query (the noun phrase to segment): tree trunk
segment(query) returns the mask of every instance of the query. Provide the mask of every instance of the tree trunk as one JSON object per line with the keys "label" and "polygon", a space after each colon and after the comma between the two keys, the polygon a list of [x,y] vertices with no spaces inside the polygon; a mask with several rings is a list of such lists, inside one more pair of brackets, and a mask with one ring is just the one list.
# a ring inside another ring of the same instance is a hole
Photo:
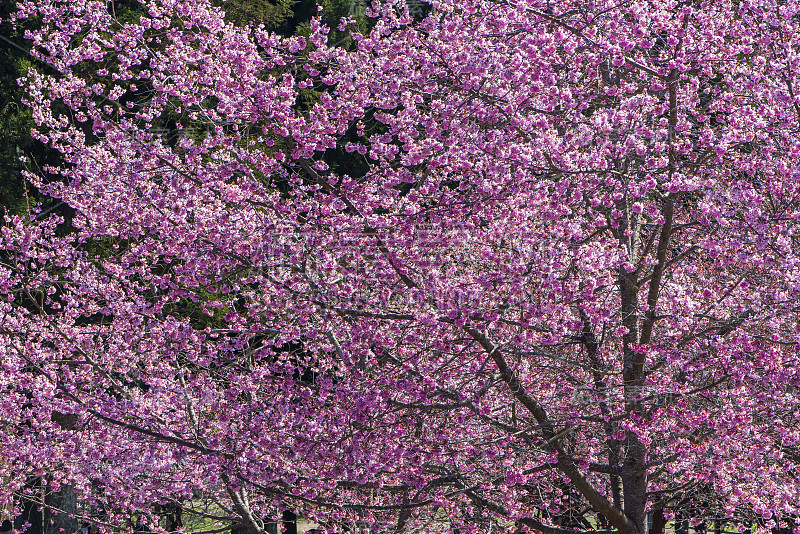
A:
{"label": "tree trunk", "polygon": [[281,520],[283,525],[283,532],[286,534],[297,534],[297,515],[293,512],[288,510],[283,512]]}
{"label": "tree trunk", "polygon": [[[62,485],[58,492],[50,492],[48,486],[45,484],[44,499],[45,506],[43,512],[43,534],[76,534],[80,525],[75,517],[78,512],[77,497],[73,488],[68,485]],[[55,410],[51,417],[54,422],[58,423],[61,429],[67,431],[73,431],[78,420],[75,414],[63,414]]]}
{"label": "tree trunk", "polygon": [[664,534],[665,529],[667,522],[664,513],[663,509],[653,509],[652,524],[649,534]]}
{"label": "tree trunk", "polygon": [[45,494],[45,502],[46,506],[43,515],[43,534],[75,534],[78,530],[79,526],[78,521],[75,517],[77,513],[77,497],[72,487],[64,485],[59,489],[61,491]]}
{"label": "tree trunk", "polygon": [[[21,504],[22,513],[14,518],[14,531],[19,532],[23,531],[27,534],[43,534],[43,523],[42,512],[37,504],[28,500],[24,500]],[[24,490],[35,492],[37,496],[41,496],[41,482],[39,478],[30,478],[26,483]]]}

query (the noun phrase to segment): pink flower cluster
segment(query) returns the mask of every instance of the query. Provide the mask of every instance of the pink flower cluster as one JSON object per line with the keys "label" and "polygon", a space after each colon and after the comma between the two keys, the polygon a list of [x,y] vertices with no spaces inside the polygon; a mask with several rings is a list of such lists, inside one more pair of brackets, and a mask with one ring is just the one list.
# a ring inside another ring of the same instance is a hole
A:
{"label": "pink flower cluster", "polygon": [[[44,214],[9,222],[0,235],[0,417],[4,430],[0,461],[11,477],[0,490],[0,499],[10,503],[28,476],[44,473],[109,511],[110,521],[160,502],[190,502],[201,492],[256,533],[283,508],[334,523],[360,519],[377,528],[414,528],[435,517],[447,517],[452,529],[525,528],[558,534],[601,520],[623,534],[644,534],[647,511],[680,512],[689,495],[701,495],[732,521],[759,514],[764,528],[800,510],[800,389],[800,195],[800,26],[798,1],[436,0],[427,19],[413,23],[403,3],[374,1],[367,12],[374,24],[351,51],[327,45],[327,28],[314,19],[308,38],[282,38],[256,27],[236,28],[208,0],[147,0],[138,22],[120,22],[105,0],[27,0],[15,15],[42,21],[30,38],[37,55],[61,71],[58,76],[31,71],[26,81],[38,138],[62,153],[64,164],[28,178],[41,190],[74,208],[73,233],[57,232],[59,221]],[[172,120],[175,132],[158,134]]]}

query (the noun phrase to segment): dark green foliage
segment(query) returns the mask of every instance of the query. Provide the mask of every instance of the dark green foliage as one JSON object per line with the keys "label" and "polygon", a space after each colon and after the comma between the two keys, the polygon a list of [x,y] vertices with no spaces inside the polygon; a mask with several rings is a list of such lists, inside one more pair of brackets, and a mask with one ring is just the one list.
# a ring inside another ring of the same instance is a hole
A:
{"label": "dark green foliage", "polygon": [[[21,173],[24,167],[22,159],[29,160],[35,142],[29,133],[33,123],[30,112],[21,102],[23,94],[16,80],[25,74],[32,65],[32,58],[14,46],[19,37],[8,22],[4,22],[0,27],[0,205],[3,209],[3,218],[7,212],[18,214],[27,211],[30,201],[25,181]],[[0,16],[4,21],[8,20],[8,3],[3,3],[0,9]]]}
{"label": "dark green foliage", "polygon": [[[319,14],[318,5],[323,8],[321,13],[322,21],[331,29],[328,37],[329,45],[338,46],[348,49],[353,46],[354,41],[349,33],[354,30],[364,33],[369,29],[369,21],[365,15],[365,0],[300,0],[294,9],[293,16],[280,27],[275,30],[286,36],[295,35],[309,35],[311,18]],[[338,29],[343,18],[355,21],[355,26],[350,25],[342,31]]]}
{"label": "dark green foliage", "polygon": [[7,1],[0,3],[0,95],[0,222],[8,215],[20,215],[28,212],[38,204],[45,210],[54,209],[68,218],[70,214],[57,200],[41,198],[21,173],[26,170],[43,175],[43,167],[60,163],[60,155],[32,137],[31,130],[35,125],[30,111],[23,103],[26,93],[17,80],[26,76],[31,69],[44,70],[51,68],[31,55],[27,48],[29,44],[24,38],[25,27],[36,23],[28,20],[16,30],[10,23],[10,16],[15,4]]}
{"label": "dark green foliage", "polygon": [[137,0],[110,0],[108,4],[109,13],[110,12],[120,24],[135,23],[137,22],[142,14],[146,13],[146,6]]}
{"label": "dark green foliage", "polygon": [[283,27],[294,14],[293,8],[297,0],[214,0],[214,4],[222,8],[225,12],[225,19],[237,25],[244,26],[251,24],[256,26],[263,25],[266,29],[275,31]]}

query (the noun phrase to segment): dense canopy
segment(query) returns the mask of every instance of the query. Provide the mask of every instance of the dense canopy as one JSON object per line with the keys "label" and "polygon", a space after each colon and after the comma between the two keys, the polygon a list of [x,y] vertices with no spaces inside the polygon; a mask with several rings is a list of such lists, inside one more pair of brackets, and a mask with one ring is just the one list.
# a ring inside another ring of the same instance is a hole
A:
{"label": "dense canopy", "polygon": [[[432,520],[465,531],[527,527],[550,534],[597,528],[644,534],[647,511],[662,521],[677,513],[708,514],[770,527],[800,512],[798,406],[800,155],[800,24],[797,1],[436,0],[425,19],[414,22],[403,3],[376,0],[367,10],[368,28],[346,18],[333,30],[314,18],[306,36],[283,37],[255,25],[233,25],[207,0],[148,0],[133,20],[121,20],[106,0],[29,0],[15,17],[37,21],[33,50],[59,73],[30,72],[26,84],[38,138],[62,154],[64,163],[27,176],[39,190],[74,209],[67,232],[60,218],[44,211],[11,221],[1,230],[0,321],[2,461],[11,476],[0,492],[9,502],[31,476],[48,474],[52,491],[64,487],[108,513],[104,525],[158,504],[215,501],[213,519],[232,518],[256,534],[285,508],[335,526],[358,519],[379,529],[417,527]],[[329,31],[349,32],[353,45],[327,39]]]}

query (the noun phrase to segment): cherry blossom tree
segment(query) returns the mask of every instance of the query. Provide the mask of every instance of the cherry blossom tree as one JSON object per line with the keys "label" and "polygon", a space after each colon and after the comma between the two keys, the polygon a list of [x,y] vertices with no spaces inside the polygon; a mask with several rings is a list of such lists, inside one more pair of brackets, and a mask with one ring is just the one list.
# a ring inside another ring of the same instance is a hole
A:
{"label": "cherry blossom tree", "polygon": [[[415,23],[403,3],[373,2],[367,13],[372,28],[362,33],[344,18],[356,46],[340,48],[317,19],[306,37],[282,38],[257,26],[234,27],[206,0],[148,0],[137,22],[118,21],[111,2],[95,0],[22,1],[16,18],[41,20],[41,29],[29,35],[37,54],[61,75],[30,74],[26,82],[39,138],[61,152],[66,164],[27,175],[38,189],[75,209],[69,230],[48,212],[12,221],[2,232],[2,460],[10,475],[1,493],[10,502],[29,476],[50,474],[52,490],[68,484],[83,500],[108,512],[99,522],[110,525],[155,503],[214,502],[210,519],[234,519],[256,534],[285,508],[334,525],[358,519],[376,529],[412,529],[433,520],[463,531],[522,528],[554,534],[597,529],[644,534],[649,511],[658,525],[698,504],[733,521],[757,517],[764,529],[798,513],[798,364],[800,96],[798,2],[759,0],[682,1],[436,0],[428,17]],[[157,129],[169,119],[184,134],[164,138]]]}

